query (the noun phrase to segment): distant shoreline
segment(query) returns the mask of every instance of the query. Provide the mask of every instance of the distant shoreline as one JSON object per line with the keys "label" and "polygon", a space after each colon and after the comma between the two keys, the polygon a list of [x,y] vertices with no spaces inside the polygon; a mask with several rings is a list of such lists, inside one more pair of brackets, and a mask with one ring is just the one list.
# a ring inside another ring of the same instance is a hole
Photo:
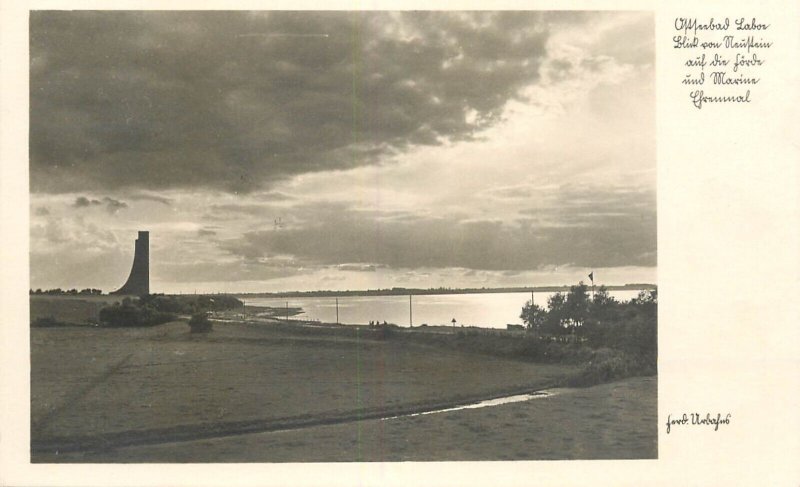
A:
{"label": "distant shoreline", "polygon": [[[437,295],[470,294],[510,293],[523,292],[566,292],[570,290],[570,285],[560,286],[522,287],[490,288],[477,288],[455,289],[440,288],[434,289],[398,288],[370,290],[359,290],[335,291],[331,290],[313,291],[302,291],[251,293],[221,293],[239,297],[283,298],[292,297],[331,297],[354,296]],[[631,291],[656,290],[657,286],[653,284],[637,283],[636,284],[614,285],[605,285],[605,289],[609,291]]]}

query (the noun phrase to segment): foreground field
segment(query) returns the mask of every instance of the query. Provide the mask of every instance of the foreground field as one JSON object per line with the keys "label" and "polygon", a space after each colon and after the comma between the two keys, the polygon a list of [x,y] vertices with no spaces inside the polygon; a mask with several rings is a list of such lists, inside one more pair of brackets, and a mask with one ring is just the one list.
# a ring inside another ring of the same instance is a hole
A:
{"label": "foreground field", "polygon": [[[154,328],[118,329],[74,327],[31,329],[31,371],[32,461],[76,461],[75,456],[111,455],[125,445],[147,444],[144,449],[175,439],[196,440],[249,430],[269,429],[270,424],[303,425],[374,417],[393,412],[401,413],[432,405],[444,405],[506,393],[548,387],[576,371],[572,366],[540,365],[405,343],[373,339],[368,333],[352,338],[319,335],[296,336],[266,325],[218,324],[209,336],[191,336],[185,323],[176,322]],[[322,446],[310,444],[287,450],[289,457],[274,456],[274,461],[320,459]],[[243,452],[217,458],[198,450],[193,457],[181,460],[168,456],[151,459],[160,461],[244,461],[250,457]],[[137,456],[121,448],[114,461],[136,460]],[[332,428],[367,428],[368,420]],[[421,429],[415,434],[428,437]]]}
{"label": "foreground field", "polygon": [[552,397],[498,406],[384,420],[373,420],[268,433],[253,434],[185,442],[130,447],[103,451],[75,453],[60,456],[48,455],[50,461],[87,462],[259,462],[418,461],[596,459],[651,459],[657,457],[657,431],[656,378],[646,377],[586,388],[561,390]]}

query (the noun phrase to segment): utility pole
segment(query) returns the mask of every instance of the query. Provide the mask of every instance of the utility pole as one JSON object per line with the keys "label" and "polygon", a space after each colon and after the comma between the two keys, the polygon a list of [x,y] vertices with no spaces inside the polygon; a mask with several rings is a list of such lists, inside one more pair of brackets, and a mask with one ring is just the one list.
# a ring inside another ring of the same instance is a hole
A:
{"label": "utility pole", "polygon": [[409,294],[409,319],[410,327],[413,328],[413,322],[412,303],[412,296],[413,295]]}
{"label": "utility pole", "polygon": [[530,318],[530,328],[533,332],[534,336],[536,335],[536,324],[535,320],[536,316],[534,302],[534,288],[532,285],[531,290],[531,295]]}
{"label": "utility pole", "polygon": [[339,324],[339,312],[338,297],[336,297],[336,324]]}

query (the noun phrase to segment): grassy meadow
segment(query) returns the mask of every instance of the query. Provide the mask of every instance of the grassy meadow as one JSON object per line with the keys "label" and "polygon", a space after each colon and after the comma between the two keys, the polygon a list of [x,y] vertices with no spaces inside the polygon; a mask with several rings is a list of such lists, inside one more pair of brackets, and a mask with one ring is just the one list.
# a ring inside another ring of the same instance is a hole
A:
{"label": "grassy meadow", "polygon": [[551,397],[479,409],[472,409],[384,420],[370,420],[281,431],[113,449],[102,451],[68,453],[59,457],[51,453],[42,457],[51,461],[85,462],[298,462],[411,461],[485,461],[589,459],[636,459],[657,457],[657,409],[655,377],[640,377],[581,389],[567,389]]}
{"label": "grassy meadow", "polygon": [[31,388],[32,439],[33,451],[92,447],[99,444],[153,441],[174,436],[192,438],[241,431],[242,426],[274,423],[301,424],[309,420],[351,418],[406,410],[549,386],[575,371],[571,366],[541,365],[466,354],[410,344],[356,338],[287,336],[262,325],[218,324],[210,335],[189,335],[186,323],[176,322],[151,328],[119,329],[76,327],[31,329]]}
{"label": "grassy meadow", "polygon": [[29,301],[31,322],[33,323],[40,319],[52,318],[61,323],[76,325],[84,325],[98,322],[100,309],[120,301],[122,297],[105,295],[97,296],[93,295],[85,296],[45,295],[31,295]]}
{"label": "grassy meadow", "polygon": [[[523,338],[514,333],[375,329],[346,326],[303,327],[292,323],[215,321],[212,333],[191,334],[185,320],[149,327],[56,326],[31,328],[31,431],[32,462],[239,461],[363,461],[582,458],[654,458],[656,433],[655,378],[639,378],[583,389],[566,389],[563,394],[522,403],[385,420],[380,418],[568,384],[584,370],[571,357],[556,357],[548,362],[532,360],[550,349],[507,348]],[[32,311],[53,313],[62,323],[91,307],[71,302],[98,298],[62,297],[32,298]]]}

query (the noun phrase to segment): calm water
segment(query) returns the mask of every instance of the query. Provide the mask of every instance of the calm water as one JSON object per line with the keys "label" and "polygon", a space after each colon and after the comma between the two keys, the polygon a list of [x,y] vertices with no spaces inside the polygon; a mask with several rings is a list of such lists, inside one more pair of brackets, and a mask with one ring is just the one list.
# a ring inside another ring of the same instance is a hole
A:
{"label": "calm water", "polygon": [[[456,319],[456,326],[476,326],[490,328],[506,328],[506,324],[522,324],[520,317],[522,307],[532,298],[529,292],[513,293],[460,294],[440,295],[417,295],[412,297],[412,313],[413,325],[452,325],[452,320]],[[347,324],[367,324],[371,321],[386,322],[408,327],[410,323],[408,296],[349,296],[338,298],[339,322]],[[298,307],[303,309],[303,313],[294,318],[336,323],[336,297],[310,297],[308,298],[243,298],[247,305],[279,307]],[[610,291],[609,294],[620,301],[626,301],[637,296],[639,291]],[[548,297],[555,293],[537,291],[534,295],[535,303],[545,307]]]}

